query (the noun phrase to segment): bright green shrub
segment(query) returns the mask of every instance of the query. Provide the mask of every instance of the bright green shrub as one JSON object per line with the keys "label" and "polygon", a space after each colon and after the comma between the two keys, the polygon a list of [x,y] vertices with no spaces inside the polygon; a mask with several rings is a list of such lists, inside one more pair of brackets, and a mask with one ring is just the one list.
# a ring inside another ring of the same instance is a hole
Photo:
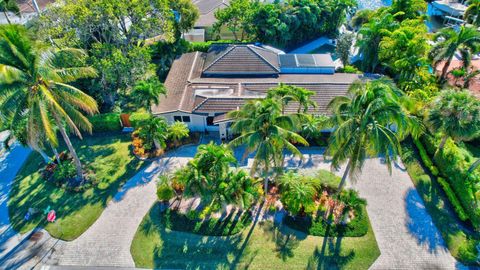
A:
{"label": "bright green shrub", "polygon": [[478,253],[476,246],[478,245],[478,242],[473,239],[468,239],[467,241],[460,246],[459,247],[458,252],[458,256],[460,260],[460,261],[473,264],[477,264],[478,263],[477,259]]}
{"label": "bright green shrub", "polygon": [[427,153],[426,150],[423,145],[418,139],[414,139],[414,142],[419,152],[421,158],[425,167],[429,169],[433,176],[438,176],[439,172],[437,167],[435,166],[430,158]]}
{"label": "bright green shrub", "polygon": [[235,43],[235,41],[231,40],[215,40],[217,41],[198,42],[190,42],[188,47],[188,51],[191,52],[199,51],[200,52],[207,52],[211,45],[214,44],[226,43],[225,44]]}
{"label": "bright green shrub", "polygon": [[355,74],[362,73],[354,66],[353,66],[348,65],[343,68],[339,70],[340,72],[347,73]]}
{"label": "bright green shrub", "polygon": [[92,116],[88,118],[90,122],[92,125],[92,130],[94,133],[97,132],[107,132],[120,131],[121,129],[120,114],[116,113],[108,113],[104,114],[100,114]]}
{"label": "bright green shrub", "polygon": [[170,185],[166,184],[161,184],[157,189],[157,196],[159,201],[168,201],[174,197],[175,196],[175,192],[173,188]]}
{"label": "bright green shrub", "polygon": [[444,178],[438,177],[437,179],[439,183],[442,187],[449,200],[458,216],[462,221],[467,221],[468,217],[463,208],[460,202],[454,192],[451,188],[449,184]]}
{"label": "bright green shrub", "polygon": [[341,178],[331,172],[330,171],[321,169],[317,173],[314,179],[319,181],[319,184],[325,187],[332,189],[337,189],[340,183],[341,179]]}
{"label": "bright green shrub", "polygon": [[66,180],[73,178],[76,176],[76,170],[75,166],[73,162],[67,161],[65,161],[56,167],[52,176],[53,181],[57,184],[61,184],[66,182]]}
{"label": "bright green shrub", "polygon": [[148,120],[149,120],[151,116],[149,113],[143,112],[134,112],[136,113],[132,113],[129,117],[129,120],[132,126],[132,127],[137,128],[139,127]]}

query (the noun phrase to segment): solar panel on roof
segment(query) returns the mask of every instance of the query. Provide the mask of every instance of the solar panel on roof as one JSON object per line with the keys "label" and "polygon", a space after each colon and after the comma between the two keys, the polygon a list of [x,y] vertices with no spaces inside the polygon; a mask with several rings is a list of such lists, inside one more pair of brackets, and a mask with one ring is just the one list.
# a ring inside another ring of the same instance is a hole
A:
{"label": "solar panel on roof", "polygon": [[295,57],[295,55],[291,54],[281,54],[283,55],[279,55],[280,59],[280,63],[282,67],[296,67],[297,65]]}
{"label": "solar panel on roof", "polygon": [[296,56],[300,67],[307,67],[311,66],[312,67],[316,66],[315,61],[312,55],[306,54],[297,54]]}

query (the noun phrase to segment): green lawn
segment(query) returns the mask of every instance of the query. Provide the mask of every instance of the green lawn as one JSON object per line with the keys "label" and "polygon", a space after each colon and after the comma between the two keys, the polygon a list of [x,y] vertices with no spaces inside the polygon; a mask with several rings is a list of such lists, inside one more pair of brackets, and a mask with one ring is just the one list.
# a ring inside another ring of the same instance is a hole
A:
{"label": "green lawn", "polygon": [[[126,134],[113,135],[105,133],[87,137],[82,140],[73,140],[74,144],[79,156],[88,169],[95,173],[98,185],[81,193],[68,192],[44,181],[40,176],[39,169],[44,166],[42,158],[35,152],[30,155],[17,176],[12,186],[8,203],[10,219],[14,229],[21,232],[25,232],[39,225],[45,227],[54,237],[66,240],[72,240],[78,237],[91,226],[100,215],[105,207],[125,181],[132,177],[142,167],[143,163],[131,155],[129,148],[131,141],[130,135]],[[46,224],[44,213],[39,213],[31,220],[26,222],[23,217],[30,207],[43,210],[49,206],[57,212],[57,221],[53,224]]]}
{"label": "green lawn", "polygon": [[328,238],[308,236],[302,233],[283,227],[279,229],[270,222],[260,223],[254,223],[239,234],[226,237],[205,236],[165,229],[160,220],[160,212],[159,205],[155,204],[142,222],[132,242],[131,251],[136,267],[155,268],[188,269],[306,269],[368,269],[380,254],[372,229],[363,237],[353,238]]}
{"label": "green lawn", "polygon": [[415,148],[411,142],[405,142],[403,145],[403,161],[412,180],[417,190],[424,202],[427,210],[431,216],[434,223],[441,233],[452,255],[461,262],[468,264],[476,264],[476,250],[477,236],[463,228],[450,205],[440,185],[423,167],[417,152],[412,150]]}

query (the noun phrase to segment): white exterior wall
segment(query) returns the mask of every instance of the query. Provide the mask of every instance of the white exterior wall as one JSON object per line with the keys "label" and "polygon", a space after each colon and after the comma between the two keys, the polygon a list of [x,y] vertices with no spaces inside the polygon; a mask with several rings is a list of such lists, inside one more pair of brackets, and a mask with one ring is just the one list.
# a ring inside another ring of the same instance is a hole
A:
{"label": "white exterior wall", "polygon": [[[157,116],[166,118],[167,122],[170,124],[174,123],[174,116],[189,116],[191,121],[187,124],[191,132],[192,131],[204,132],[206,130],[210,132],[218,132],[219,130],[219,126],[217,125],[211,126],[207,126],[206,119],[207,119],[207,115],[203,115],[193,114],[181,112],[171,112],[173,113],[168,113],[156,115]],[[212,113],[210,116],[214,116]]]}

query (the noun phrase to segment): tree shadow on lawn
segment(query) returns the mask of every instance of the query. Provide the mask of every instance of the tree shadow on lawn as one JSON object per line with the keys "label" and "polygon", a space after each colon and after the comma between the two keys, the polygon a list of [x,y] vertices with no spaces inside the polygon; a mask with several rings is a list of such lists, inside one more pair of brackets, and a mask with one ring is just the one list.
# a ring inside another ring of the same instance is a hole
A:
{"label": "tree shadow on lawn", "polygon": [[290,229],[288,227],[270,222],[262,222],[259,224],[267,238],[267,239],[275,243],[275,249],[273,250],[277,255],[277,257],[281,259],[285,262],[289,259],[294,257],[294,250],[298,248],[302,240],[306,239],[307,235],[303,233]]}
{"label": "tree shadow on lawn", "polygon": [[[118,171],[118,158],[110,156],[115,153],[115,148],[111,145],[121,142],[126,142],[125,136],[116,136],[112,138],[92,138],[83,141],[73,140],[79,155],[84,162],[88,160],[87,169],[102,168],[101,174],[104,178],[99,180],[97,187],[90,188],[82,192],[67,191],[43,180],[38,170],[44,166],[42,158],[36,153],[31,154],[17,176],[10,191],[9,212],[12,224],[16,231],[24,232],[38,226],[46,226],[52,235],[68,240],[75,239],[92,224],[93,224],[107,204],[115,195],[120,187],[141,168],[143,163],[137,159],[132,157],[129,163],[125,164],[125,173],[115,176]],[[42,211],[48,207],[56,211],[57,217],[56,224],[47,224],[46,216]],[[38,211],[28,222],[24,217],[30,207]],[[65,232],[65,238],[61,237]]]}
{"label": "tree shadow on lawn", "polygon": [[[418,244],[427,246],[430,253],[436,253],[440,250],[447,250],[447,247],[439,231],[436,227],[431,217],[427,211],[424,203],[415,189],[412,188],[407,191],[405,198],[405,205],[408,216],[406,222],[408,230],[417,240]],[[455,230],[453,224],[450,230]]]}
{"label": "tree shadow on lawn", "polygon": [[[345,254],[341,254],[342,241],[343,237],[341,233],[339,237],[323,237],[322,248],[319,250],[318,245],[315,249],[312,255],[308,260],[306,268],[308,270],[320,270],[343,269],[355,256],[355,250],[350,250]],[[330,233],[331,226],[329,225],[326,229],[326,235]]]}

